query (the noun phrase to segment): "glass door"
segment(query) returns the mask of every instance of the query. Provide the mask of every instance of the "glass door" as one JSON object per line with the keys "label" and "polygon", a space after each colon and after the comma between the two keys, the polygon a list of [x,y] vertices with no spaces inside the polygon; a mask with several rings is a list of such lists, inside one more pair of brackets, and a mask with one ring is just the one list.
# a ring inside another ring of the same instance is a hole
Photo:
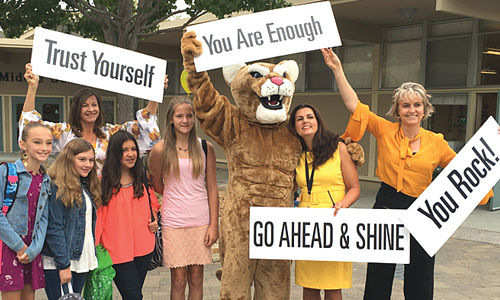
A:
{"label": "glass door", "polygon": [[[64,97],[36,97],[35,105],[35,109],[41,114],[44,121],[57,122],[63,122],[64,118],[63,107]],[[18,123],[24,104],[25,96],[11,96],[12,108],[12,126],[13,130],[12,135],[12,147],[13,152],[19,151],[18,140],[19,134],[19,130]]]}

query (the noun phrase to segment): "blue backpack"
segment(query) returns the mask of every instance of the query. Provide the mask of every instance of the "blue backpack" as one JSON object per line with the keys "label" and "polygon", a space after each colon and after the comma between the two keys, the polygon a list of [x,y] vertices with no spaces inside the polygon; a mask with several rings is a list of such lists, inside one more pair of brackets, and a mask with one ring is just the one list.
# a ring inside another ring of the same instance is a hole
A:
{"label": "blue backpack", "polygon": [[5,216],[9,212],[16,198],[18,190],[18,183],[19,179],[16,167],[14,163],[2,162],[0,165],[6,165],[7,167],[5,182],[4,199],[2,207],[2,212]]}

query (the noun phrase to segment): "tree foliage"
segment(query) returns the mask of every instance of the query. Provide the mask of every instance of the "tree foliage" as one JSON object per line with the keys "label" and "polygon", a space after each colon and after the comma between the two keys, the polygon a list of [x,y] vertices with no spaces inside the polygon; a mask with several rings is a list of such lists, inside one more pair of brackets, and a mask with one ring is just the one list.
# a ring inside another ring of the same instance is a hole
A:
{"label": "tree foliage", "polygon": [[247,11],[256,12],[290,5],[284,0],[185,0],[187,8],[178,8],[175,0],[43,0],[1,0],[0,5],[0,24],[6,37],[18,37],[31,27],[41,26],[48,29],[54,29],[62,32],[73,33],[127,49],[135,50],[139,40],[154,35],[173,29],[159,30],[159,24],[172,17],[185,13],[191,17],[182,26],[187,26],[199,17],[209,12],[221,19],[234,12]]}

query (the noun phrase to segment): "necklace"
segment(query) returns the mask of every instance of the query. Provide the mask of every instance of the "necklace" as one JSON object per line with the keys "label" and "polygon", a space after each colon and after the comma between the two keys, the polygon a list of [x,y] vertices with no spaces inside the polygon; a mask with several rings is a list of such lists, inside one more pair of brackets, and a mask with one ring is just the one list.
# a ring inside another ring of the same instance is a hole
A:
{"label": "necklace", "polygon": [[176,145],[179,151],[186,152],[189,150],[189,146],[188,148],[182,148],[181,146],[177,145]]}

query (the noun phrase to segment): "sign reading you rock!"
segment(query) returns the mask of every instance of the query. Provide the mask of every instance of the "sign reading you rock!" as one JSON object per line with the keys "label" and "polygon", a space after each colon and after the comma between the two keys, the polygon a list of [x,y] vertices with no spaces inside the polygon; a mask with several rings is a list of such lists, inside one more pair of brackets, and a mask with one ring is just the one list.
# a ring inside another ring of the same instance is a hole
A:
{"label": "sign reading you rock!", "polygon": [[500,179],[500,139],[497,132],[498,124],[491,116],[440,174],[403,214],[402,220],[410,232],[430,256],[434,255],[469,215],[488,192]]}
{"label": "sign reading you rock!", "polygon": [[38,27],[35,31],[31,61],[34,73],[43,76],[115,92],[158,102],[163,102],[164,79],[167,65],[165,60],[113,46]]}
{"label": "sign reading you rock!", "polygon": [[340,39],[330,2],[325,1],[316,3],[272,10],[191,26],[187,30],[196,32],[197,38],[203,45],[203,54],[195,58],[195,65],[198,72],[234,64],[294,53],[341,45]]}
{"label": "sign reading you rock!", "polygon": [[334,209],[328,208],[288,208],[266,207],[250,207],[250,225],[249,258],[254,259],[283,259],[329,261],[346,261],[392,263],[409,263],[409,234],[400,219],[403,210],[388,210],[356,209],[352,208],[339,210],[337,216],[333,216]]}

